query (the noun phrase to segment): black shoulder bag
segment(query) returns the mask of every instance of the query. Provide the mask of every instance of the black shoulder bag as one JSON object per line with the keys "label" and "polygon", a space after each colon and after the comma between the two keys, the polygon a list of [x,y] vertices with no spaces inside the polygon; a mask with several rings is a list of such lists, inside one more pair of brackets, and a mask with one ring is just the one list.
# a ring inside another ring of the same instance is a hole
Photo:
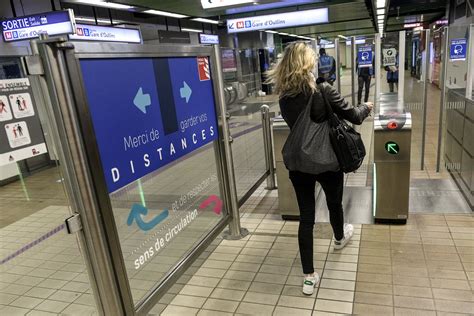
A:
{"label": "black shoulder bag", "polygon": [[320,89],[326,108],[328,114],[329,132],[330,140],[340,166],[340,169],[345,173],[355,172],[361,165],[366,154],[365,147],[360,134],[352,127],[342,120],[335,114],[324,93],[324,87],[320,84]]}

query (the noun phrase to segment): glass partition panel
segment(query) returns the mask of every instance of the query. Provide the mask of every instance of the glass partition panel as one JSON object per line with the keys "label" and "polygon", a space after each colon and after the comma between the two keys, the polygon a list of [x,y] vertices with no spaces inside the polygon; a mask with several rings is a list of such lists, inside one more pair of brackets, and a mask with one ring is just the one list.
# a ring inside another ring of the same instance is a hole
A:
{"label": "glass partition panel", "polygon": [[85,263],[75,234],[67,234],[64,220],[71,215],[68,200],[65,193],[64,183],[56,156],[57,150],[50,138],[52,123],[47,115],[44,100],[38,78],[32,77],[26,78],[19,58],[0,57],[0,242],[0,315],[50,314],[74,315],[95,314],[97,310],[91,290]]}
{"label": "glass partition panel", "polygon": [[354,66],[353,66],[351,54],[351,43],[350,39],[348,40],[340,40],[340,81],[341,85],[340,92],[343,97],[351,101],[352,93],[351,72]]}
{"label": "glass partition panel", "polygon": [[[236,62],[235,77],[226,76],[225,89],[227,111],[230,115],[229,124],[230,131],[233,138],[232,149],[238,199],[242,200],[264,175],[266,170],[260,109],[263,104],[271,106],[277,102],[277,96],[272,94],[272,86],[265,84],[265,71],[276,62],[276,57],[272,48],[263,49],[244,49],[239,51]],[[229,67],[223,67],[224,74],[229,73]],[[228,60],[223,60],[223,65],[232,63]]]}
{"label": "glass partition panel", "polygon": [[398,83],[400,62],[398,57],[399,55],[399,32],[389,32],[391,33],[386,33],[382,39],[381,45],[382,45],[381,53],[382,57],[382,69],[380,70],[378,75],[381,79],[381,85],[380,90],[382,94],[393,93],[398,93]]}
{"label": "glass partition panel", "polygon": [[[419,170],[425,166],[422,166],[423,150],[428,150],[427,157],[430,163],[434,156],[433,138],[427,139],[428,145],[423,143],[423,123],[425,111],[432,112],[438,108],[440,91],[437,87],[428,86],[428,92],[430,109],[425,109],[423,100],[425,88],[427,54],[429,47],[426,47],[426,31],[407,31],[405,39],[405,54],[404,69],[400,69],[399,74],[404,76],[404,106],[406,111],[411,113],[412,119],[411,154],[411,170]],[[434,123],[432,119],[430,123]]]}
{"label": "glass partition panel", "polygon": [[223,203],[220,189],[221,182],[217,157],[218,135],[216,107],[208,57],[177,57],[173,58],[84,58],[79,60],[85,93],[99,153],[107,191],[110,195],[114,217],[134,302],[143,301],[179,263],[188,258],[189,252],[197,246],[224,217]]}
{"label": "glass partition panel", "polygon": [[440,124],[440,136],[438,146],[438,167],[440,171],[447,169],[460,181],[462,187],[467,187],[472,193],[472,176],[474,151],[472,147],[472,134],[473,130],[472,117],[472,101],[466,97],[468,93],[467,89],[472,89],[471,85],[467,86],[468,70],[469,60],[473,58],[469,53],[469,41],[471,34],[472,26],[466,24],[462,25],[450,26],[446,28],[443,34],[443,49],[445,60],[444,92]]}
{"label": "glass partition panel", "polygon": [[372,80],[375,75],[375,51],[374,38],[370,37],[365,38],[356,39],[356,54],[355,58],[356,72],[356,100],[358,104],[369,101],[371,102],[375,102],[375,80]]}

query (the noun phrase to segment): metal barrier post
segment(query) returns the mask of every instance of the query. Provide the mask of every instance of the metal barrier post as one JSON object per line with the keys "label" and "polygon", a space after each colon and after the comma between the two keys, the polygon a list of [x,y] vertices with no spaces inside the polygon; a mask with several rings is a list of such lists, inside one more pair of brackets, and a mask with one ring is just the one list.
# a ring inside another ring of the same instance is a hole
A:
{"label": "metal barrier post", "polygon": [[[235,240],[241,239],[249,233],[247,229],[241,227],[240,222],[240,217],[237,193],[233,159],[231,144],[233,140],[229,130],[228,121],[231,115],[225,115],[225,118],[222,122],[223,144],[223,168],[225,176],[224,181],[225,193],[228,200],[226,204],[232,219],[229,224],[229,230],[224,232],[223,237],[224,239]],[[215,73],[217,88],[216,92],[218,99],[217,104],[221,113],[226,113],[226,106],[225,102],[222,66],[220,49],[218,45],[213,45],[213,53],[216,72]]]}
{"label": "metal barrier post", "polygon": [[430,31],[428,28],[425,32],[425,62],[423,72],[424,72],[423,77],[424,77],[423,88],[423,102],[422,100],[423,108],[422,133],[421,161],[421,170],[424,170],[425,145],[426,141],[426,131],[427,109],[427,104],[428,84],[428,80],[430,65],[430,53],[431,55],[430,46]]}
{"label": "metal barrier post", "polygon": [[271,190],[276,189],[275,172],[274,156],[273,149],[273,143],[271,125],[270,113],[270,109],[268,105],[262,105],[261,107],[262,121],[262,125],[264,144],[265,157],[266,163],[266,167],[269,172],[267,179],[267,185],[266,189]]}
{"label": "metal barrier post", "polygon": [[357,78],[356,77],[356,64],[355,60],[357,55],[356,46],[356,37],[352,35],[351,40],[351,75],[352,99],[352,103],[355,107],[356,103],[356,89],[357,91],[356,82]]}
{"label": "metal barrier post", "polygon": [[335,42],[335,54],[336,74],[336,78],[335,85],[336,83],[336,88],[341,94],[341,80],[340,75],[341,77],[340,68],[340,43],[339,38],[336,38],[334,42]]}
{"label": "metal barrier post", "polygon": [[399,36],[398,68],[399,72],[398,79],[398,100],[404,102],[404,93],[405,71],[405,51],[406,31],[400,31]]}
{"label": "metal barrier post", "polygon": [[440,101],[438,133],[437,155],[436,172],[440,172],[441,158],[441,150],[443,135],[442,136],[443,127],[444,113],[446,92],[447,92],[446,86],[445,82],[447,73],[447,67],[449,60],[449,27],[444,27],[444,33],[443,40],[441,57],[442,65],[440,79],[440,84],[442,85],[441,90],[441,96]]}

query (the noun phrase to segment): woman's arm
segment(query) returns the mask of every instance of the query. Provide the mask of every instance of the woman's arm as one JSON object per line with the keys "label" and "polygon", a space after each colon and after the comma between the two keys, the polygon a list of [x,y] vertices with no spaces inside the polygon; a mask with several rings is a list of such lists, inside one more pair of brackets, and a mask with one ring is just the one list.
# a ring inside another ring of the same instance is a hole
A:
{"label": "woman's arm", "polygon": [[325,95],[334,112],[340,117],[354,124],[360,125],[369,114],[371,110],[367,104],[355,107],[345,100],[334,87],[328,84],[322,84]]}

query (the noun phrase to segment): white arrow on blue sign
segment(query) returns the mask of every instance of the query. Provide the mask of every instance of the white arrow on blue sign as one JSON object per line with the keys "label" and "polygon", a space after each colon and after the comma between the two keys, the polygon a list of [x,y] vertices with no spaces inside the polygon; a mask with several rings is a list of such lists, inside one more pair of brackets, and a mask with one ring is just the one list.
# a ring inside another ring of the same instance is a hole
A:
{"label": "white arrow on blue sign", "polygon": [[150,106],[151,104],[151,99],[150,94],[144,94],[142,88],[143,87],[140,87],[137,92],[137,93],[134,98],[133,102],[136,107],[142,112],[145,114],[146,114],[146,107]]}
{"label": "white arrow on blue sign", "polygon": [[183,86],[184,87],[180,88],[180,94],[181,98],[185,98],[186,99],[186,103],[188,103],[192,93],[192,89],[189,86],[184,80],[183,82]]}

